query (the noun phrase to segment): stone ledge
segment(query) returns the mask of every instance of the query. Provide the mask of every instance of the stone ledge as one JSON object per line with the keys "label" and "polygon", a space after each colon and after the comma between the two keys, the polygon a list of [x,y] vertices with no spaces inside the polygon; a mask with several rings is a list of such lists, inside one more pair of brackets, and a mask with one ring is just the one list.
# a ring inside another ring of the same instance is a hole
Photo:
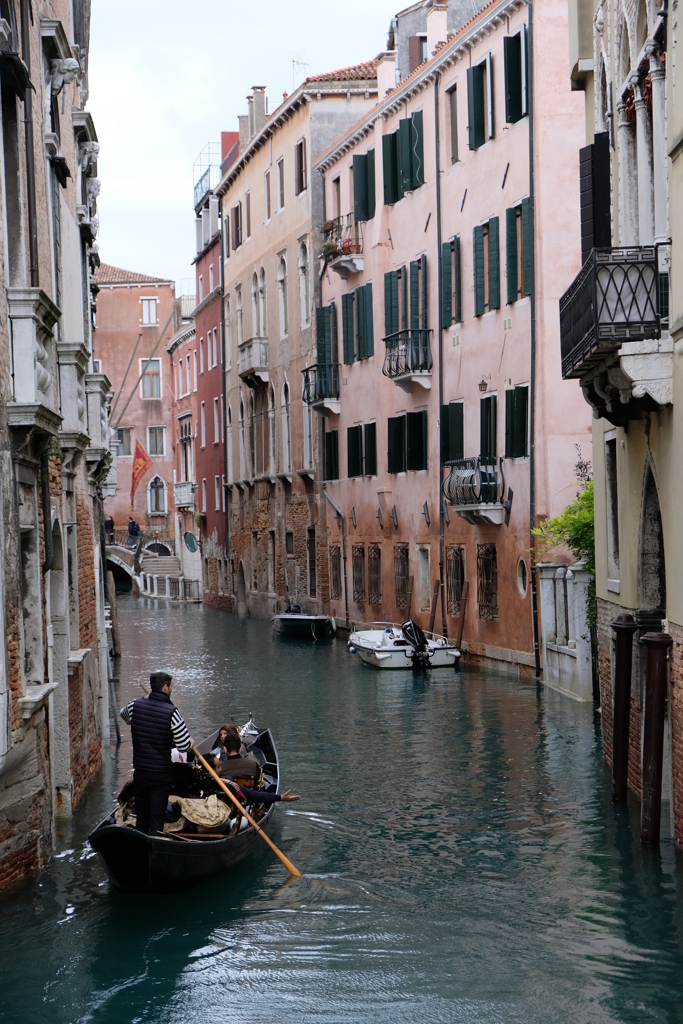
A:
{"label": "stone ledge", "polygon": [[48,682],[48,683],[30,686],[26,686],[26,694],[17,700],[22,712],[22,718],[27,721],[45,702],[48,697],[58,687],[58,682]]}
{"label": "stone ledge", "polygon": [[91,648],[85,648],[83,649],[73,650],[69,652],[67,663],[68,667],[68,674],[72,674],[83,662],[86,656],[91,652]]}

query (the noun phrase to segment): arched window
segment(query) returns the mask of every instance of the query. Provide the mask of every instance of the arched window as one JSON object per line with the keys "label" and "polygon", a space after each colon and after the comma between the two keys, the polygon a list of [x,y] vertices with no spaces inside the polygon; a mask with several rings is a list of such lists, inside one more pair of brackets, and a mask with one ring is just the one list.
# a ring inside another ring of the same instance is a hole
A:
{"label": "arched window", "polygon": [[148,505],[150,514],[163,514],[167,511],[166,498],[166,490],[164,481],[157,475],[151,481],[148,487]]}
{"label": "arched window", "polygon": [[231,365],[232,347],[232,329],[231,310],[230,299],[227,297],[225,304],[225,324],[226,362],[226,369],[229,369]]}
{"label": "arched window", "polygon": [[282,469],[284,473],[291,473],[291,445],[290,422],[290,391],[288,382],[286,380],[282,389],[282,396],[281,400],[282,406],[282,443],[283,465]]}
{"label": "arched window", "polygon": [[268,401],[269,435],[269,475],[274,476],[276,472],[276,450],[275,427],[275,396],[273,387],[271,383],[269,390]]}
{"label": "arched window", "polygon": [[310,325],[310,296],[309,285],[308,256],[306,244],[302,242],[299,249],[299,283],[301,315],[301,326],[303,330]]}
{"label": "arched window", "polygon": [[281,257],[279,262],[278,271],[279,303],[280,336],[284,339],[288,334],[288,313],[287,290],[287,270],[285,258]]}
{"label": "arched window", "polygon": [[266,280],[265,269],[261,267],[259,286],[260,312],[260,318],[262,333],[262,337],[268,337],[268,325],[266,309]]}
{"label": "arched window", "polygon": [[226,440],[227,448],[227,482],[232,485],[233,482],[233,448],[232,425],[232,418],[231,405],[228,403],[227,412],[227,436]]}
{"label": "arched window", "polygon": [[244,422],[244,407],[243,400],[240,398],[239,411],[239,446],[240,468],[240,479],[243,480],[246,478],[246,464]]}
{"label": "arched window", "polygon": [[241,288],[236,288],[236,305],[237,327],[237,342],[238,346],[243,342],[243,321],[242,298]]}
{"label": "arched window", "polygon": [[251,294],[252,300],[252,323],[253,337],[261,337],[260,320],[260,308],[258,278],[255,272],[252,278],[252,290]]}

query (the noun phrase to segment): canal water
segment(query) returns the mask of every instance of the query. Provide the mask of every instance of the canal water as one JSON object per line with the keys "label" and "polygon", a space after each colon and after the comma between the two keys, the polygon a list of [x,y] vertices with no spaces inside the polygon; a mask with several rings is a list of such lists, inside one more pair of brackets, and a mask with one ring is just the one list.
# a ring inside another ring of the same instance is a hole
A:
{"label": "canal water", "polygon": [[466,1024],[683,1021],[683,930],[680,856],[670,842],[646,852],[638,844],[638,804],[615,810],[610,803],[610,779],[602,763],[599,719],[591,708],[502,674],[436,671],[422,677],[365,669],[340,640],[301,644],[272,636],[269,624],[126,594],[119,600],[124,653],[120,667],[119,706],[140,694],[139,685],[155,668],[168,668],[175,676],[174,697],[197,740],[229,717],[271,726],[280,752],[283,783],[303,795],[300,803],[278,806],[275,840],[305,875],[293,881],[268,851],[228,876],[176,897],[125,897],[113,891],[87,843],[88,830],[112,807],[113,796],[130,772],[131,748],[128,728],[118,749],[113,744],[73,823],[60,829],[57,854],[46,871],[0,897],[0,1020],[9,1022],[171,1024],[293,1022],[462,1022]]}

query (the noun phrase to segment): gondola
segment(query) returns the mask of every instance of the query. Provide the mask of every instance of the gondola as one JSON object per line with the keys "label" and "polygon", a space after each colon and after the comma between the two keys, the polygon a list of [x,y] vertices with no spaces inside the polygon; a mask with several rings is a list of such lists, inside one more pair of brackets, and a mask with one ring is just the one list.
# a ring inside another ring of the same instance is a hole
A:
{"label": "gondola", "polygon": [[[90,844],[103,861],[113,886],[123,893],[176,893],[199,885],[216,875],[231,868],[253,853],[263,842],[252,826],[241,827],[237,834],[220,838],[205,835],[192,838],[169,835],[153,837],[142,834],[130,825],[117,824],[117,808],[95,828],[89,837]],[[261,765],[264,790],[274,793],[279,792],[279,767],[277,751],[270,730],[266,729],[253,736],[241,731],[246,743]],[[218,792],[218,787],[199,764],[173,764],[173,782],[171,792],[182,797],[200,787],[205,796]],[[268,831],[275,805],[262,806],[263,813],[258,819],[259,828]],[[196,746],[200,753],[207,754],[216,745],[217,731]]]}

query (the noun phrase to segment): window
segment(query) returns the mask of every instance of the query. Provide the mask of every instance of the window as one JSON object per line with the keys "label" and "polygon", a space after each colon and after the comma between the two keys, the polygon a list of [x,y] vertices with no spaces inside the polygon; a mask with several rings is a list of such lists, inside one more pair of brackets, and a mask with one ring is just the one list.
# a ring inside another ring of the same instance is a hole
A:
{"label": "window", "polygon": [[205,447],[206,443],[206,432],[205,409],[205,402],[202,401],[200,411],[201,437],[201,448]]}
{"label": "window", "polygon": [[338,430],[325,431],[325,455],[324,478],[327,480],[335,480],[339,478],[338,439]]}
{"label": "window", "polygon": [[274,477],[276,473],[276,448],[275,425],[275,392],[271,383],[269,390],[268,401],[268,423],[269,445],[269,476]]}
{"label": "window", "polygon": [[[230,256],[230,222],[231,214],[229,213],[225,216],[224,223],[224,257],[227,262]],[[201,245],[197,247],[201,250]]]}
{"label": "window", "polygon": [[486,224],[476,226],[473,230],[473,260],[475,307],[475,316],[482,316],[486,310],[500,309],[500,273],[499,250],[499,217],[493,217]]}
{"label": "window", "polygon": [[285,548],[287,556],[294,556],[294,536],[293,531],[287,530],[285,534]]}
{"label": "window", "polygon": [[218,339],[217,330],[215,327],[213,330],[213,365],[216,366],[218,365]]}
{"label": "window", "polygon": [[281,158],[277,163],[277,174],[278,194],[279,210],[284,209],[285,201],[284,170],[284,160]]}
{"label": "window", "polygon": [[204,345],[203,338],[200,338],[199,343],[199,361],[200,373],[203,374],[204,372]]}
{"label": "window", "polygon": [[527,197],[519,206],[506,209],[506,260],[507,282],[507,303],[512,303],[524,297],[530,293],[531,280],[531,271],[530,260],[531,253],[529,199]]}
{"label": "window", "polygon": [[220,512],[221,504],[221,484],[219,475],[215,475],[215,510]]}
{"label": "window", "polygon": [[[300,194],[307,189],[306,144],[305,139],[301,139],[296,145],[295,150],[295,196]],[[281,198],[281,206],[284,206],[284,197]]]}
{"label": "window", "polygon": [[527,106],[527,45],[526,26],[514,36],[507,36],[503,38],[504,50],[505,110],[507,123],[515,123],[528,113]]}
{"label": "window", "polygon": [[204,296],[203,291],[203,275],[200,274],[198,280],[198,284],[199,302],[201,302]]}
{"label": "window", "polygon": [[219,426],[219,400],[216,396],[213,401],[214,423],[214,444],[218,443],[220,439]]}
{"label": "window", "polygon": [[480,400],[480,455],[482,464],[489,465],[495,462],[497,451],[496,439],[497,435],[497,395],[491,395]]}
{"label": "window", "polygon": [[452,86],[454,87],[447,92],[450,120],[450,149],[451,163],[454,164],[459,160],[458,151],[457,92],[457,86]]}
{"label": "window", "polygon": [[141,360],[143,372],[142,387],[142,398],[159,398],[161,395],[160,372],[160,360],[156,359]]}
{"label": "window", "polygon": [[385,273],[384,281],[385,338],[408,328],[408,311],[407,278],[406,267],[397,270]]}
{"label": "window", "polygon": [[527,384],[506,390],[505,458],[523,458],[528,456],[528,407],[529,389]]}
{"label": "window", "polygon": [[131,456],[131,428],[117,428],[118,456]]}
{"label": "window", "polygon": [[415,35],[409,37],[408,41],[409,69],[410,74],[418,67],[427,60],[427,35]]}
{"label": "window", "polygon": [[368,600],[371,605],[381,605],[382,601],[381,574],[381,547],[378,545],[370,545],[368,552]]}
{"label": "window", "polygon": [[497,567],[496,544],[477,544],[477,597],[479,609],[479,618],[490,620],[498,618]]}
{"label": "window", "polygon": [[243,316],[242,293],[241,288],[236,288],[236,306],[237,328],[237,342],[238,346],[243,342]]}
{"label": "window", "polygon": [[268,327],[266,309],[266,280],[265,269],[261,268],[259,279],[260,322],[262,335],[265,339],[268,335]]}
{"label": "window", "polygon": [[363,431],[364,435],[364,475],[369,476],[373,476],[377,475],[377,459],[376,436],[376,423],[372,422],[364,425]]}
{"label": "window", "polygon": [[449,242],[442,243],[442,316],[443,326],[447,328],[453,323],[462,323],[460,238],[457,236]]}
{"label": "window", "polygon": [[290,424],[290,392],[288,383],[285,381],[283,386],[281,402],[282,406],[282,434],[283,456],[283,472],[287,473],[291,473],[291,447]]}
{"label": "window", "polygon": [[241,203],[237,203],[231,210],[232,230],[232,245],[234,251],[240,248],[242,243],[242,210]]}
{"label": "window", "polygon": [[391,205],[402,199],[405,193],[416,189],[424,183],[423,128],[423,120],[422,111],[417,111],[409,118],[400,120],[398,130],[391,134],[383,136],[383,171],[384,201],[385,205]]}
{"label": "window", "polygon": [[207,495],[206,480],[204,477],[202,480],[202,511],[206,512],[207,508]]}
{"label": "window", "polygon": [[271,172],[269,170],[265,172],[264,186],[265,184],[265,201],[266,221],[271,220]]}
{"label": "window", "polygon": [[315,528],[307,528],[307,547],[308,569],[308,592],[310,597],[314,598],[317,594],[316,561]]}
{"label": "window", "polygon": [[163,480],[159,477],[155,476],[150,483],[149,488],[149,508],[150,514],[162,514],[166,512],[165,487]]}
{"label": "window", "polygon": [[251,298],[252,296],[252,327],[253,337],[260,337],[260,310],[258,290],[258,278],[255,272],[252,278]]}
{"label": "window", "polygon": [[374,217],[376,204],[375,183],[375,150],[371,149],[366,154],[354,155],[352,167],[353,179],[353,204],[354,220],[356,224],[370,220]]}
{"label": "window", "polygon": [[157,300],[153,298],[141,299],[142,307],[142,325],[157,325],[157,311],[156,313]]}
{"label": "window", "polygon": [[426,611],[430,610],[431,594],[430,557],[430,547],[426,545],[417,546],[418,607],[420,611]]}
{"label": "window", "polygon": [[374,328],[373,317],[372,284],[368,283],[357,288],[352,292],[342,296],[342,317],[343,359],[345,364],[352,364],[355,359],[362,360],[374,355]]}
{"label": "window", "polygon": [[102,361],[93,359],[93,373],[97,374],[101,373],[101,362]]}
{"label": "window", "polygon": [[246,478],[246,458],[245,435],[244,410],[244,405],[242,400],[240,400],[239,409],[239,448],[240,470],[240,479],[243,480]]}
{"label": "window", "polygon": [[362,425],[356,425],[347,428],[347,442],[348,476],[349,478],[362,476]]}
{"label": "window", "polygon": [[196,348],[193,352],[193,389],[196,393],[197,389],[197,353]]}
{"label": "window", "polygon": [[407,544],[399,544],[395,546],[394,554],[395,592],[396,608],[406,610],[409,606],[409,601],[412,588],[409,578],[409,550]]}
{"label": "window", "polygon": [[214,274],[213,263],[209,267],[209,292],[212,292],[214,288]]}
{"label": "window", "polygon": [[287,270],[285,257],[281,256],[279,261],[278,272],[279,300],[279,310],[280,330],[281,338],[287,337],[288,333],[288,313],[287,290]]}
{"label": "window", "polygon": [[363,544],[354,544],[352,548],[352,566],[353,588],[353,599],[355,603],[360,604],[365,602],[365,548]]}
{"label": "window", "polygon": [[339,600],[342,595],[342,579],[341,556],[341,550],[338,545],[330,546],[330,600]]}
{"label": "window", "polygon": [[227,437],[226,441],[227,445],[227,480],[228,484],[232,484],[234,479],[233,466],[233,448],[232,425],[232,417],[231,406],[228,404],[227,415]]}
{"label": "window", "polygon": [[427,469],[427,410],[421,410],[388,419],[388,473],[399,473],[408,470],[416,471]]}
{"label": "window", "polygon": [[250,192],[247,192],[245,196],[245,208],[246,230],[246,237],[247,239],[251,238],[251,199]]}
{"label": "window", "polygon": [[309,285],[308,254],[306,245],[302,242],[299,248],[299,281],[301,324],[301,328],[304,329],[310,325],[310,294]]}
{"label": "window", "polygon": [[491,54],[488,52],[484,61],[473,67],[467,69],[468,115],[469,148],[474,151],[494,136],[492,81],[493,83]]}
{"label": "window", "polygon": [[162,425],[158,427],[148,427],[148,451],[149,455],[163,456],[165,453],[165,429]]}
{"label": "window", "polygon": [[462,592],[465,579],[465,547],[450,544],[447,549],[446,562],[446,576],[447,610],[449,615],[459,615],[461,608]]}
{"label": "window", "polygon": [[605,442],[606,501],[607,521],[607,536],[608,578],[613,579],[619,579],[620,575],[619,562],[618,494],[617,461],[617,448],[616,437],[607,435]]}
{"label": "window", "polygon": [[463,401],[454,401],[441,407],[440,424],[441,452],[442,463],[450,461],[464,459]]}

